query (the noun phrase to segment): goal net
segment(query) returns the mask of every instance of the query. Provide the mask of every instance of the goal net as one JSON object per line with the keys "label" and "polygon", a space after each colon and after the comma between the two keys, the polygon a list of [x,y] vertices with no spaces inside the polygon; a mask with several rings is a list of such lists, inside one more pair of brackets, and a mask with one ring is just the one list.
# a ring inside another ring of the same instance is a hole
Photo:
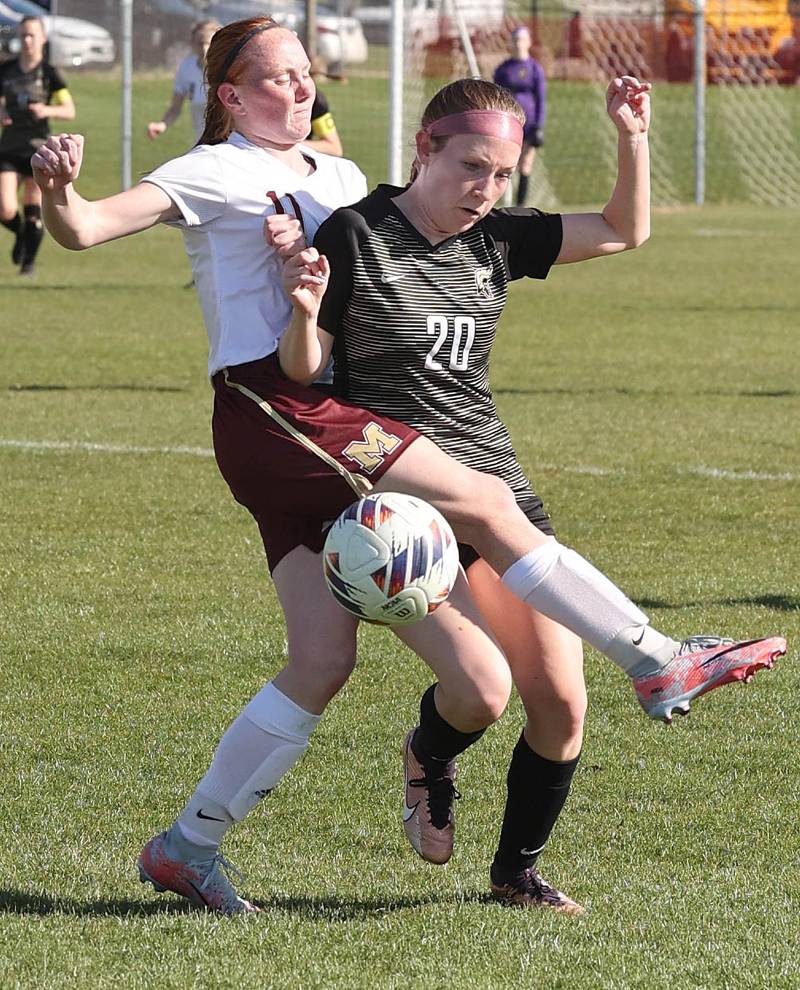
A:
{"label": "goal net", "polygon": [[[653,202],[664,207],[693,201],[697,130],[694,35],[699,26],[692,0],[578,0],[574,3],[540,3],[534,16],[529,5],[511,3],[496,10],[470,0],[438,0],[424,8],[415,0],[407,0],[404,63],[404,167],[413,155],[413,133],[426,99],[444,82],[469,73],[472,52],[481,75],[488,78],[509,54],[509,32],[520,23],[531,28],[535,52],[549,79],[544,145],[537,154],[527,202],[546,208],[603,202],[610,192],[616,169],[616,131],[605,115],[604,91],[608,81],[617,74],[630,74],[655,82],[651,135]],[[786,0],[708,0],[705,13],[705,190],[707,202],[744,201],[784,206],[800,204],[800,22],[787,13]],[[456,29],[453,13],[460,8],[467,27],[467,41]]]}

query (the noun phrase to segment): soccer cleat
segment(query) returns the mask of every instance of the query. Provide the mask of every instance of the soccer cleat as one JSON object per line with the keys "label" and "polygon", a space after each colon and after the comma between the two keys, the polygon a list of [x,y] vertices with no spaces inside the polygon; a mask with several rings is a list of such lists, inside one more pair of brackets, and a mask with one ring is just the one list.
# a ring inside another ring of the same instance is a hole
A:
{"label": "soccer cleat", "polygon": [[518,907],[547,907],[557,912],[574,915],[586,913],[584,907],[546,882],[533,865],[510,877],[503,879],[493,864],[490,875],[492,897],[504,905]]}
{"label": "soccer cleat", "polygon": [[35,263],[31,260],[25,260],[22,264],[18,273],[22,276],[30,276],[34,274],[35,270]]}
{"label": "soccer cleat", "polygon": [[411,730],[404,741],[404,770],[405,782],[403,820],[403,827],[409,841],[418,854],[427,861],[441,865],[447,862],[452,855],[454,843],[454,801],[461,797],[454,784],[456,772],[455,761],[449,761],[442,776],[435,778],[428,777],[413,752],[411,742],[415,730]]}
{"label": "soccer cleat", "polygon": [[141,883],[151,883],[157,892],[171,891],[187,899],[196,906],[228,915],[257,912],[257,907],[237,894],[226,873],[234,875],[241,879],[242,875],[219,852],[206,862],[184,862],[170,858],[165,851],[165,840],[167,833],[163,832],[150,840],[139,855],[137,862]]}
{"label": "soccer cleat", "polygon": [[756,671],[762,668],[772,669],[776,659],[786,652],[786,640],[781,637],[739,642],[714,636],[696,635],[684,640],[675,656],[659,672],[634,678],[634,686],[640,704],[651,718],[671,722],[674,710],[683,715],[688,713],[691,700],[713,689],[735,681],[750,682]]}

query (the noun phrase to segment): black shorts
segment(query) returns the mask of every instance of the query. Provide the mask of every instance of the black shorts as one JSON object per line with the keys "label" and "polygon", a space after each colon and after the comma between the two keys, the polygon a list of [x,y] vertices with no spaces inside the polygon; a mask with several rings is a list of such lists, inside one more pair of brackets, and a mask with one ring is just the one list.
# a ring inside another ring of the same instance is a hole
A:
{"label": "black shorts", "polygon": [[0,172],[13,172],[28,177],[33,177],[33,172],[30,160],[32,154],[24,153],[5,152],[0,150]]}
{"label": "black shorts", "polygon": [[[552,526],[549,516],[544,508],[542,499],[532,492],[529,497],[518,503],[520,508],[527,517],[540,531],[549,536],[555,536],[555,532]],[[465,571],[477,560],[480,559],[480,555],[472,546],[465,544],[458,544],[460,562]]]}

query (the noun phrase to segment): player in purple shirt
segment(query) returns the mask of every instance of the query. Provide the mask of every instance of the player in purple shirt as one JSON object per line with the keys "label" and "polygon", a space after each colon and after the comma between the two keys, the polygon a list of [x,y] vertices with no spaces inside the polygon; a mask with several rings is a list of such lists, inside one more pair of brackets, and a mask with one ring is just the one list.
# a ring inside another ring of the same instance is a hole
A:
{"label": "player in purple shirt", "polygon": [[546,81],[543,67],[531,54],[532,39],[528,28],[522,25],[512,31],[511,37],[513,56],[502,63],[496,70],[493,77],[495,83],[511,91],[525,112],[526,118],[523,139],[523,148],[518,167],[517,205],[524,205],[537,148],[543,145],[543,129],[546,112]]}

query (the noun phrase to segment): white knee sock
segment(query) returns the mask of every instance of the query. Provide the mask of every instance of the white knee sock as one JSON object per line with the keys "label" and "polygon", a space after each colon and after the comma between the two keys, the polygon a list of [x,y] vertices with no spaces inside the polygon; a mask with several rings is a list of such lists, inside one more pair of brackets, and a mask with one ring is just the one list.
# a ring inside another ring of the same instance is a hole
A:
{"label": "white knee sock", "polygon": [[184,839],[199,846],[216,847],[233,822],[240,820],[272,789],[301,756],[307,747],[310,735],[322,717],[304,711],[270,682],[248,703],[220,740],[211,765],[176,822]]}
{"label": "white knee sock", "polygon": [[666,664],[677,651],[679,644],[650,627],[648,617],[603,574],[572,549],[564,547],[555,540],[549,540],[513,564],[502,577],[503,582],[516,594],[538,611],[565,626],[611,659],[631,676],[654,672]]}

